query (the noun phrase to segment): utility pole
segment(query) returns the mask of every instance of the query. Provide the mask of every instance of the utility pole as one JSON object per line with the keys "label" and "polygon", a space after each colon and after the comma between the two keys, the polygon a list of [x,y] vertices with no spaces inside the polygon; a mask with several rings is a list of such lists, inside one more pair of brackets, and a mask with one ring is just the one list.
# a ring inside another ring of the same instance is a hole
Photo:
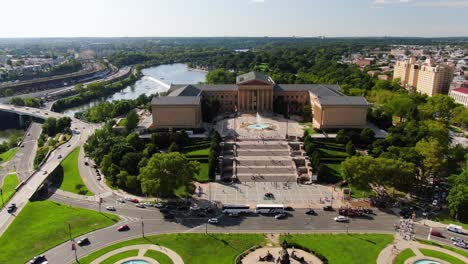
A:
{"label": "utility pole", "polygon": [[143,239],[145,237],[144,230],[144,225],[143,218],[141,215],[141,221],[142,235]]}

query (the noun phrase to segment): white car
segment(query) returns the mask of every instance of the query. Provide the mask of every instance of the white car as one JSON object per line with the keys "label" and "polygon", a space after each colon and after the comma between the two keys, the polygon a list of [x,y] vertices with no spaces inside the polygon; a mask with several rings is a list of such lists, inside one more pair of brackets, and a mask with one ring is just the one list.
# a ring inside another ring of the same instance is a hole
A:
{"label": "white car", "polygon": [[138,203],[134,205],[137,207],[140,208],[145,208],[145,205],[141,203]]}
{"label": "white car", "polygon": [[130,197],[125,197],[124,199],[127,201],[131,201],[133,199]]}
{"label": "white car", "polygon": [[116,211],[116,208],[113,206],[106,206],[106,210],[111,211]]}
{"label": "white car", "polygon": [[462,238],[456,237],[451,237],[451,240],[455,242],[460,242],[464,243],[464,240]]}
{"label": "white car", "polygon": [[338,217],[334,217],[334,221],[339,222],[348,222],[348,218],[344,216],[336,216]]}
{"label": "white car", "polygon": [[161,208],[165,206],[161,203],[156,203],[155,205],[154,203],[154,207],[159,208]]}
{"label": "white car", "polygon": [[124,203],[125,203],[125,200],[123,198],[119,198],[118,197],[117,202]]}
{"label": "white car", "polygon": [[465,248],[468,246],[463,242],[453,242],[453,246],[454,245],[461,248]]}
{"label": "white car", "polygon": [[154,205],[152,203],[148,202],[144,202],[143,204],[144,206],[153,207]]}
{"label": "white car", "polygon": [[218,223],[218,219],[216,218],[210,218],[208,221],[208,223],[213,224],[217,224]]}

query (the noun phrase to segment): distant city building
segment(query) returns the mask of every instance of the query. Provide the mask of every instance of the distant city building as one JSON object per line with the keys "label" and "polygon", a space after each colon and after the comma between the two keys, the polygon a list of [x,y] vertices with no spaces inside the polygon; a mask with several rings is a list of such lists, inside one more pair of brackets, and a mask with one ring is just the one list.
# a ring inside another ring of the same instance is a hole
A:
{"label": "distant city building", "polygon": [[358,66],[363,68],[367,66],[374,65],[375,63],[375,58],[359,58],[355,60],[355,64],[358,65]]}
{"label": "distant city building", "polygon": [[416,58],[412,57],[411,59],[396,62],[393,77],[394,79],[399,78],[402,85],[408,88],[416,88],[417,91],[430,96],[437,94],[447,94],[452,81],[455,67],[447,64],[442,64],[436,65],[434,61],[429,58],[423,63],[417,63]]}
{"label": "distant city building", "polygon": [[378,77],[378,80],[383,80],[390,81],[392,78],[388,75],[384,74],[380,74],[376,77]]}
{"label": "distant city building", "polygon": [[455,102],[463,105],[466,107],[468,107],[468,83],[465,83],[464,86],[460,87],[450,90],[449,95],[451,97],[455,100]]}
{"label": "distant city building", "polygon": [[220,111],[227,114],[240,112],[242,113],[273,112],[275,102],[281,102],[287,105],[290,111],[302,112],[305,105],[310,105],[313,118],[313,127],[318,129],[325,128],[360,128],[365,127],[367,122],[366,118],[368,103],[363,96],[346,96],[341,93],[339,85],[315,84],[276,84],[271,77],[255,72],[250,72],[237,77],[236,84],[203,84],[171,85],[168,96],[154,97],[151,103],[152,107],[153,123],[153,128],[196,128],[201,126],[202,120],[202,111],[201,106],[203,101],[210,98],[219,100],[221,107]]}

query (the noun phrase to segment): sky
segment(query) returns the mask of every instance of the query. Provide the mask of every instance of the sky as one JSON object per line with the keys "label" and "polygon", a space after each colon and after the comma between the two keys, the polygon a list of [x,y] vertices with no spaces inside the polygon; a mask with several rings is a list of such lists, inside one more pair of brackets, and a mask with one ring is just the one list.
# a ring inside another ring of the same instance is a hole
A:
{"label": "sky", "polygon": [[0,0],[0,38],[39,37],[193,37],[233,36],[308,37],[320,36],[333,37],[368,36],[414,36],[427,37],[468,36],[468,0]]}

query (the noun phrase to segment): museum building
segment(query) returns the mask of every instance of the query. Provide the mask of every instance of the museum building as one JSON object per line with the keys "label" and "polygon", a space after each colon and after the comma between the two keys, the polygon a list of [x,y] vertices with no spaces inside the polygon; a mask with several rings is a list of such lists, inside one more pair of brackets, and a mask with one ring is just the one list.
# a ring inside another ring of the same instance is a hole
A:
{"label": "museum building", "polygon": [[221,102],[220,113],[264,113],[273,112],[275,100],[280,99],[288,105],[293,105],[301,109],[306,105],[310,105],[313,127],[318,129],[331,128],[364,128],[367,122],[366,117],[369,104],[363,96],[347,96],[341,93],[339,85],[317,84],[276,84],[271,77],[257,72],[250,72],[236,77],[236,84],[197,84],[171,85],[167,96],[154,97],[151,103],[154,128],[197,128],[201,126],[202,120],[202,100],[209,98],[215,98]]}

